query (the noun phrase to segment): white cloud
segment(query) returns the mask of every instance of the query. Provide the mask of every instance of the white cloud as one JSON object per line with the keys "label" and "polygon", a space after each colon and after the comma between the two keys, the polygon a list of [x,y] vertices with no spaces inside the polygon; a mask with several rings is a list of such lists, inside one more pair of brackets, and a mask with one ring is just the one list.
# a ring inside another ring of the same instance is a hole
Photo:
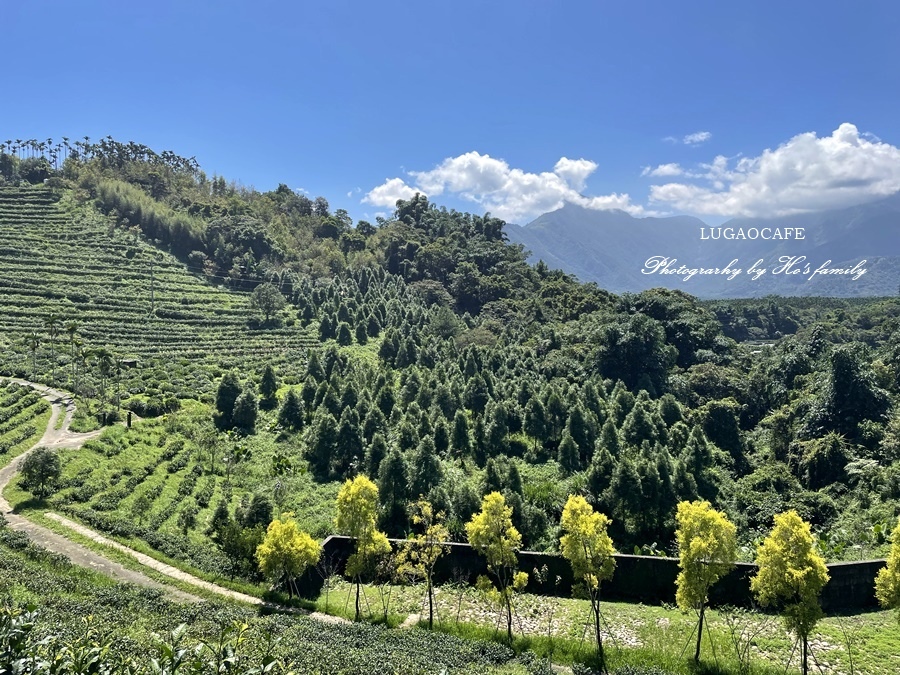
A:
{"label": "white cloud", "polygon": [[680,176],[684,174],[684,171],[678,163],[669,163],[667,164],[661,164],[654,168],[648,166],[643,169],[641,176],[662,177]]}
{"label": "white cloud", "polygon": [[685,145],[694,145],[702,143],[710,139],[712,136],[711,132],[707,131],[700,131],[684,136],[682,140]]}
{"label": "white cloud", "polygon": [[423,192],[423,190],[417,190],[409,186],[401,178],[394,178],[388,180],[384,183],[368,192],[361,201],[376,206],[389,207],[393,208],[399,199],[407,200],[414,196],[416,192]]}
{"label": "white cloud", "polygon": [[416,187],[412,187],[400,178],[391,179],[369,192],[362,201],[385,206],[395,204],[387,199],[400,194],[404,200],[418,191],[433,197],[448,192],[477,204],[494,215],[510,222],[522,222],[548,211],[555,210],[567,202],[598,210],[621,209],[635,215],[644,214],[643,206],[632,204],[627,193],[588,197],[581,194],[587,179],[597,168],[597,164],[591,160],[562,158],[556,163],[552,172],[533,173],[510,167],[506,161],[473,151],[456,157],[447,158],[430,171],[409,171]]}
{"label": "white cloud", "polygon": [[719,155],[711,163],[699,165],[704,171],[685,175],[708,182],[708,185],[692,183],[673,183],[651,186],[650,202],[665,202],[682,211],[700,214],[761,217],[785,215],[848,206],[889,195],[900,190],[900,149],[866,134],[860,134],[853,124],[843,123],[829,136],[818,138],[814,132],[799,134],[773,150],[767,148],[759,157],[739,159],[735,162]]}
{"label": "white cloud", "polygon": [[571,160],[563,156],[556,164],[553,172],[564,179],[575,189],[580,191],[584,189],[586,180],[598,168],[598,164],[590,160],[583,159]]}

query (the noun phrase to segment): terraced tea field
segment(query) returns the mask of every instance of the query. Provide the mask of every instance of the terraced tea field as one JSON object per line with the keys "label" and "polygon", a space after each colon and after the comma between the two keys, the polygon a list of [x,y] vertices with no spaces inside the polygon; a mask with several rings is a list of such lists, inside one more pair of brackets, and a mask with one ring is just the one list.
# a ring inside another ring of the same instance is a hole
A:
{"label": "terraced tea field", "polygon": [[[318,343],[313,333],[296,325],[251,331],[249,293],[219,288],[192,274],[184,264],[126,232],[112,228],[107,220],[89,207],[75,205],[69,198],[58,199],[52,190],[42,187],[0,188],[0,290],[4,319],[0,324],[0,371],[21,376],[32,376],[32,357],[37,358],[37,373],[56,373],[56,384],[70,385],[73,375],[71,365],[72,343],[65,329],[70,322],[78,323],[77,335],[87,349],[107,346],[117,358],[138,359],[138,370],[160,383],[163,393],[194,395],[211,392],[213,379],[223,370],[238,366],[249,375],[270,362],[286,378],[304,365],[308,348]],[[123,373],[123,384],[135,394],[141,390],[139,373]],[[58,335],[52,344],[46,323],[51,314],[58,317]],[[35,330],[42,341],[35,355],[26,344],[25,338]]]}
{"label": "terraced tea field", "polygon": [[0,380],[0,466],[4,465],[10,460],[32,446],[43,434],[50,416],[50,406],[36,390],[13,383],[4,383]]}

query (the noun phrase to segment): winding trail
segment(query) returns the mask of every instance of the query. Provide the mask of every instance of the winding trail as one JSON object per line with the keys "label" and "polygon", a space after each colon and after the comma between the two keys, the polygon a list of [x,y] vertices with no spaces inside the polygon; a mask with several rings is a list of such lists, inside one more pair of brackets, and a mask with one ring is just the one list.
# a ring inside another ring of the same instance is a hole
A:
{"label": "winding trail", "polygon": [[[35,445],[0,470],[0,511],[11,529],[24,532],[36,544],[50,551],[64,555],[77,565],[98,571],[118,580],[161,590],[173,599],[184,602],[201,602],[200,598],[163,584],[137,571],[129,569],[51,530],[30,521],[13,511],[10,505],[1,494],[18,471],[25,458],[38,447],[47,447],[61,449],[78,449],[87,441],[100,435],[101,431],[85,433],[75,433],[68,430],[76,408],[72,396],[68,393],[38,384],[14,378],[5,378],[5,381],[31,387],[39,391],[52,406],[51,415],[45,433]],[[56,429],[60,415],[64,415],[61,427]]]}
{"label": "winding trail", "polygon": [[[1,380],[35,388],[51,403],[52,410],[46,431],[38,443],[0,470],[0,511],[12,529],[25,532],[33,542],[51,551],[64,555],[77,565],[98,571],[118,580],[162,590],[173,599],[184,602],[203,602],[201,598],[159,582],[137,571],[125,567],[53,531],[32,522],[14,512],[2,493],[18,470],[25,457],[39,446],[63,449],[78,449],[85,443],[101,434],[102,430],[85,433],[76,433],[69,430],[75,410],[72,394],[17,378],[3,378]],[[59,514],[47,512],[46,517],[57,522],[76,533],[97,543],[110,547],[130,556],[142,565],[168,577],[221,596],[253,605],[261,606],[276,611],[308,615],[312,618],[331,623],[348,623],[345,618],[267,603],[259,598],[225,588],[199,578],[119,543]],[[60,414],[64,416],[62,424],[56,429]]]}

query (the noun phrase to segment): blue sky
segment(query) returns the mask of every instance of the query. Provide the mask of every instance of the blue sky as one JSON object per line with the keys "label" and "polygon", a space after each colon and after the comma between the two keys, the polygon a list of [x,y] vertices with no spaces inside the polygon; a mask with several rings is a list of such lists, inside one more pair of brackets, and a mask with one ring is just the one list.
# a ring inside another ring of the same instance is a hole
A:
{"label": "blue sky", "polygon": [[712,221],[730,215],[773,216],[870,200],[900,190],[900,7],[894,2],[575,2],[248,2],[19,0],[0,2],[4,68],[0,132],[5,138],[111,136],[197,157],[204,169],[267,191],[281,183],[322,196],[359,219],[390,211],[391,201],[419,187],[439,204],[476,212],[488,210],[519,224],[567,200],[593,208],[623,208],[635,214],[693,213]]}

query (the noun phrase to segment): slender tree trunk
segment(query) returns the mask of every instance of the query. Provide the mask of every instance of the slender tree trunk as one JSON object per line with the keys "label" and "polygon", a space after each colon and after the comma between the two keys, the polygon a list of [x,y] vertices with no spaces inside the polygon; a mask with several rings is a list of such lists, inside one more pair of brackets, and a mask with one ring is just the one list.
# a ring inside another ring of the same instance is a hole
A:
{"label": "slender tree trunk", "polygon": [[429,575],[428,582],[428,588],[429,610],[429,630],[433,630],[433,587],[431,578]]}
{"label": "slender tree trunk", "polygon": [[599,597],[595,596],[592,599],[594,614],[594,622],[595,636],[598,652],[598,660],[602,672],[606,672],[605,664],[605,660],[601,633],[600,629],[599,606]]}
{"label": "slender tree trunk", "polygon": [[701,646],[701,639],[704,620],[705,610],[705,603],[701,605],[700,611],[697,634],[697,639],[694,659],[696,663],[699,663],[700,654]]}
{"label": "slender tree trunk", "polygon": [[808,675],[808,641],[806,636],[802,636],[802,675]]}
{"label": "slender tree trunk", "polygon": [[508,641],[511,646],[512,643],[512,618],[511,601],[508,589],[507,587],[505,594],[504,592],[505,597],[507,614],[507,627]]}
{"label": "slender tree trunk", "polygon": [[360,579],[357,575],[356,582],[356,586],[355,609],[355,621],[359,622],[360,618]]}

